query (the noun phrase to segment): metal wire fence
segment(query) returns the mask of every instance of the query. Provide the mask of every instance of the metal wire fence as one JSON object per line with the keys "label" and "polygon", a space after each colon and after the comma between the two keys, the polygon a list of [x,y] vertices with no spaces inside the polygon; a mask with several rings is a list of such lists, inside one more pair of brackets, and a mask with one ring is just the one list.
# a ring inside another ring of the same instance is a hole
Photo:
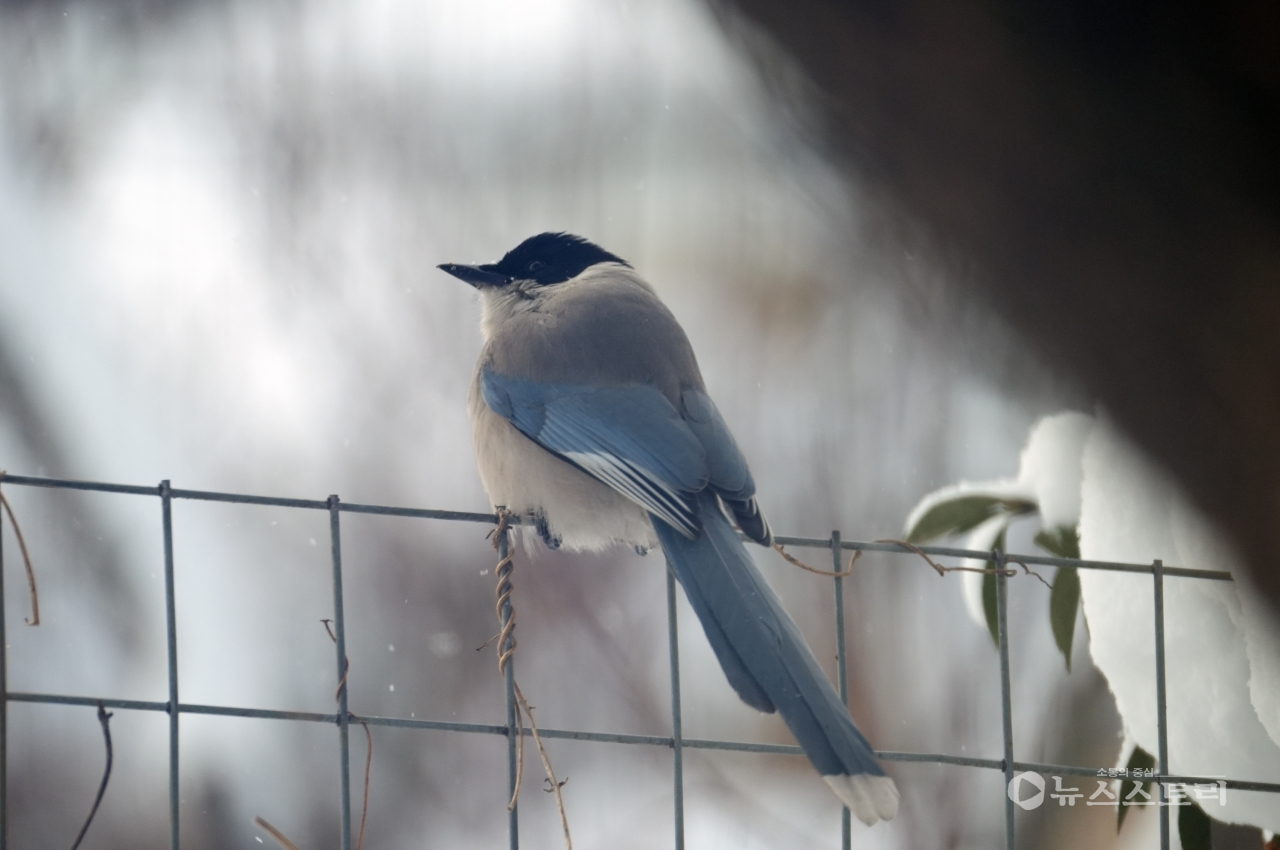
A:
{"label": "metal wire fence", "polygon": [[[5,697],[0,703],[0,850],[7,848],[8,801],[7,784],[8,703],[13,702],[69,705],[167,713],[169,722],[169,830],[171,850],[180,850],[179,723],[183,713],[333,724],[338,729],[340,845],[343,850],[352,848],[349,726],[353,719],[374,726],[504,736],[508,739],[508,789],[516,789],[519,737],[532,731],[518,728],[512,663],[505,667],[506,726],[352,714],[348,710],[346,678],[346,636],[343,598],[341,514],[352,513],[443,521],[497,524],[493,514],[344,503],[335,494],[322,501],[175,489],[165,480],[155,487],[31,477],[0,473],[0,484],[100,492],[157,498],[163,544],[167,654],[167,699],[159,702],[72,695],[17,692],[8,690],[3,581],[0,590],[0,682]],[[331,714],[184,703],[180,701],[172,514],[173,500],[217,502],[325,511],[329,517],[338,712]],[[834,572],[840,572],[843,551],[871,551],[919,557],[918,551],[933,556],[987,559],[996,564],[996,601],[1001,691],[1003,752],[1000,758],[979,758],[936,753],[876,751],[881,761],[942,764],[1002,772],[1006,789],[1018,772],[1091,777],[1105,774],[1105,768],[1016,761],[1014,755],[1007,611],[1007,563],[1151,574],[1153,579],[1158,748],[1155,781],[1158,791],[1161,849],[1170,848],[1168,785],[1218,784],[1229,789],[1280,793],[1280,784],[1220,778],[1171,775],[1168,769],[1163,600],[1165,576],[1231,582],[1228,572],[1168,567],[1158,560],[1151,564],[1114,563],[934,546],[911,548],[894,543],[846,541],[834,530],[830,538],[776,537],[780,545],[830,550]],[[542,738],[667,748],[672,751],[674,848],[684,850],[684,749],[802,755],[798,746],[688,738],[682,735],[680,672],[676,610],[676,581],[669,569],[665,578],[671,707],[670,736],[599,733],[569,729],[539,728]],[[838,687],[843,702],[848,703],[843,577],[833,577]],[[1006,849],[1015,848],[1015,802],[1010,794],[1003,795]],[[508,831],[510,850],[519,847],[519,807],[509,810]],[[851,842],[850,811],[845,808],[841,820],[842,847],[848,850]],[[505,532],[498,541],[499,558],[505,560],[510,542]],[[509,602],[501,609],[504,621],[511,616]],[[0,535],[0,571],[5,561]]]}

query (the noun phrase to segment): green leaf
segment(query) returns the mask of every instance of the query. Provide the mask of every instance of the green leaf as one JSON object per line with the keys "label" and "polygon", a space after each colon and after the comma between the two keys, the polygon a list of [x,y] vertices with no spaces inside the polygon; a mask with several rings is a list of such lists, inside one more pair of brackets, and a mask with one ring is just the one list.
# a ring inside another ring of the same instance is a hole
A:
{"label": "green leaf", "polygon": [[[998,648],[999,644],[997,597],[997,577],[994,572],[987,572],[982,575],[982,592],[983,606],[987,624],[994,645]],[[1007,524],[999,533],[993,544],[993,548],[1004,550],[1007,528]],[[987,570],[992,571],[996,570],[996,564],[988,560],[984,565]]]}
{"label": "green leaf", "polygon": [[1034,538],[1034,543],[1057,557],[1080,559],[1079,538],[1077,528],[1069,526],[1060,526],[1051,530],[1041,530]]}
{"label": "green leaf", "polygon": [[1067,671],[1071,670],[1071,655],[1074,631],[1081,594],[1080,582],[1077,567],[1062,567],[1057,570],[1052,586],[1049,603],[1050,622],[1055,641],[1064,657]]}
{"label": "green leaf", "polygon": [[1190,801],[1186,801],[1178,807],[1178,830],[1183,850],[1212,850],[1211,837],[1211,819],[1198,805]]}
{"label": "green leaf", "polygon": [[1001,513],[1015,516],[1034,512],[1039,508],[1035,502],[1022,499],[996,497],[984,495],[965,495],[934,505],[906,532],[906,541],[915,544],[926,543],[940,537],[963,533],[971,530],[987,520]]}
{"label": "green leaf", "polygon": [[[1134,788],[1141,785],[1144,792],[1149,792],[1152,784],[1151,782],[1140,782],[1130,779],[1121,781],[1117,817],[1117,833],[1121,829],[1129,808],[1124,802],[1127,796],[1132,793]],[[1155,758],[1139,746],[1135,746],[1126,768],[1129,772],[1137,769],[1148,770],[1155,767]]]}

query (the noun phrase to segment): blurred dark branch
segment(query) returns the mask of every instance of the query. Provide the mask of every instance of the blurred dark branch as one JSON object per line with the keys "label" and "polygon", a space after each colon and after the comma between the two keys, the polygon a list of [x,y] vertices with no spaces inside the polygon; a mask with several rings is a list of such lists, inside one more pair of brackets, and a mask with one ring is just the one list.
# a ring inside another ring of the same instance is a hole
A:
{"label": "blurred dark branch", "polygon": [[68,471],[61,447],[51,434],[51,427],[29,386],[17,359],[11,353],[11,349],[0,336],[0,410],[10,425],[16,430],[19,444],[35,461],[52,475],[62,475]]}
{"label": "blurred dark branch", "polygon": [[[36,464],[41,474],[63,475],[68,469],[61,443],[52,436],[55,432],[15,358],[0,335],[0,417],[15,430],[19,447]],[[79,559],[99,561],[103,568],[90,571],[103,596],[113,600],[113,606],[120,610],[131,610],[136,606],[124,577],[123,559],[113,544],[113,536],[101,526],[96,514],[83,508],[81,503],[70,494],[61,493],[52,497],[61,501],[63,525],[70,533],[71,544]],[[4,507],[13,523],[27,567],[33,612],[31,626],[39,623],[39,615],[35,579],[23,537],[6,499]],[[128,650],[138,638],[140,623],[132,618],[113,617],[107,623]]]}
{"label": "blurred dark branch", "polygon": [[[1055,367],[1076,376],[1134,438],[1172,472],[1199,505],[1232,534],[1265,591],[1280,600],[1280,539],[1271,531],[1280,506],[1280,238],[1280,6],[1258,0],[1135,2],[944,0],[727,0],[715,5],[742,13],[721,16],[767,71],[794,64],[820,89],[828,147],[877,201],[888,240],[947,267],[958,291],[935,319],[939,332],[952,333],[958,304],[982,302],[1032,342]],[[779,44],[790,60],[762,46]]]}

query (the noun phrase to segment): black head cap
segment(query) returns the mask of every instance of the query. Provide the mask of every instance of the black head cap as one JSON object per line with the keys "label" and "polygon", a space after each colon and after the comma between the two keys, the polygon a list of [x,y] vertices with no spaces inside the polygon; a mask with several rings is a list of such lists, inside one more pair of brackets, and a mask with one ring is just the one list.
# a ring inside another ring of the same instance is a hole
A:
{"label": "black head cap", "polygon": [[544,285],[560,283],[574,278],[593,265],[604,262],[611,262],[630,267],[625,261],[583,238],[572,234],[547,232],[531,237],[507,253],[498,263],[473,266],[442,264],[440,268],[479,288],[487,286],[505,286],[513,280],[532,280]]}

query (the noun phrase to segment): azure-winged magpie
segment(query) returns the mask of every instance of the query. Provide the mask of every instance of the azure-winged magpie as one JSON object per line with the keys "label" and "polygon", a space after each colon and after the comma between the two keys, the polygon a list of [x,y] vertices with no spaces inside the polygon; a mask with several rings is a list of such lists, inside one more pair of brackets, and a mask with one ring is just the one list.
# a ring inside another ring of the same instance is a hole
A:
{"label": "azure-winged magpie", "polygon": [[692,348],[677,320],[627,262],[578,236],[545,232],[525,240],[496,263],[480,265],[442,264],[440,268],[477,288],[481,294],[483,346],[469,394],[469,410],[480,475],[490,501],[526,518],[548,546],[597,551],[619,542],[643,550],[659,544],[687,596],[732,687],[746,703],[763,712],[778,711],[813,764],[841,800],[866,824],[894,817],[900,797],[801,636],[734,531],[734,523],[757,544],[772,545],[772,534],[755,498],[755,485],[744,457],[705,388]]}

